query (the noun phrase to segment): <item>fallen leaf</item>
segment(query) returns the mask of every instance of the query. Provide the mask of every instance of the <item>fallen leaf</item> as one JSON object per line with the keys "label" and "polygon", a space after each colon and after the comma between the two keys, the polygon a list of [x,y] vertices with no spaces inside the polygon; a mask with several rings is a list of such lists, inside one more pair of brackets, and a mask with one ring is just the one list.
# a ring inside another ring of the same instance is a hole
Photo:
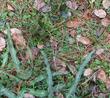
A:
{"label": "fallen leaf", "polygon": [[70,0],[72,1],[66,1],[66,6],[71,9],[74,10],[76,10],[78,8],[78,4],[74,1]]}
{"label": "fallen leaf", "polygon": [[102,69],[100,69],[97,74],[97,79],[100,80],[104,82],[106,82],[107,77],[105,71]]}
{"label": "fallen leaf", "polygon": [[91,11],[89,9],[85,11],[83,15],[84,19],[87,19],[88,20],[92,18]]}
{"label": "fallen leaf", "polygon": [[34,47],[34,48],[31,49],[32,53],[32,55],[36,57],[37,56],[39,52],[39,48]]}
{"label": "fallen leaf", "polygon": [[95,9],[94,12],[95,15],[100,18],[105,18],[106,17],[106,13],[105,10],[101,9]]}
{"label": "fallen leaf", "polygon": [[88,77],[92,75],[93,71],[91,68],[87,68],[86,70],[85,68],[84,75],[86,77]]}
{"label": "fallen leaf", "polygon": [[24,98],[35,98],[32,94],[28,93],[25,93],[24,96]]}
{"label": "fallen leaf", "polygon": [[56,98],[64,98],[63,94],[59,92],[55,92],[55,94]]}
{"label": "fallen leaf", "polygon": [[68,33],[73,37],[76,37],[74,36],[78,33],[76,31],[72,29],[68,29]]}
{"label": "fallen leaf", "polygon": [[61,60],[56,58],[54,59],[53,59],[51,68],[55,71],[58,71],[64,73],[66,70],[66,66],[64,62]]}
{"label": "fallen leaf", "polygon": [[100,54],[104,53],[104,49],[100,48],[96,50],[96,55],[102,55]]}
{"label": "fallen leaf", "polygon": [[106,43],[109,44],[110,44],[110,32],[107,36],[107,38],[105,40]]}
{"label": "fallen leaf", "polygon": [[67,21],[66,25],[68,26],[66,27],[73,28],[78,28],[81,23],[78,19],[79,18],[75,18],[72,20]]}
{"label": "fallen leaf", "polygon": [[46,5],[40,9],[40,11],[45,13],[46,12],[50,12],[51,11],[51,7],[48,5]]}
{"label": "fallen leaf", "polygon": [[[16,28],[12,28],[10,29],[12,38],[17,48],[19,48],[19,47],[23,49],[26,48],[26,42],[22,34],[22,31]],[[4,33],[7,34],[7,30],[5,30]]]}
{"label": "fallen leaf", "polygon": [[41,12],[47,12],[51,11],[51,7],[48,5],[42,0],[35,0],[34,3],[34,8]]}
{"label": "fallen leaf", "polygon": [[108,98],[108,94],[104,93],[99,93],[98,97],[101,98]]}
{"label": "fallen leaf", "polygon": [[108,9],[110,6],[110,0],[103,0],[102,4],[105,9]]}
{"label": "fallen leaf", "polygon": [[[34,47],[34,48],[30,49],[30,52],[28,51],[25,52],[25,54],[19,53],[19,58],[23,64],[26,64],[28,60],[32,59],[32,60],[35,60],[39,53],[39,50],[41,50],[38,48],[37,47]],[[31,52],[31,53],[30,53]]]}
{"label": "fallen leaf", "polygon": [[107,89],[110,90],[110,79],[109,78],[107,79],[106,80],[105,84]]}
{"label": "fallen leaf", "polygon": [[51,44],[51,48],[55,51],[59,50],[58,49],[58,44],[57,40],[53,37],[51,37],[50,40]]}
{"label": "fallen leaf", "polygon": [[96,37],[100,37],[104,32],[105,31],[105,27],[100,27],[102,28],[97,28],[96,33]]}
{"label": "fallen leaf", "polygon": [[35,0],[34,3],[34,8],[35,8],[39,11],[41,8],[45,6],[45,2],[42,0]]}
{"label": "fallen leaf", "polygon": [[[96,98],[98,98],[98,97],[101,98],[101,97],[99,97],[100,92],[101,92],[100,87],[94,83],[94,84],[92,84],[91,90],[93,91],[91,92],[93,96]],[[103,97],[102,97],[103,98]]]}
{"label": "fallen leaf", "polygon": [[77,35],[76,40],[81,43],[85,45],[90,45],[92,43],[89,38],[81,36],[82,35]]}
{"label": "fallen leaf", "polygon": [[11,4],[7,3],[7,8],[9,11],[13,11],[14,13],[15,9]]}
{"label": "fallen leaf", "polygon": [[4,38],[2,37],[0,37],[0,52],[3,51],[4,47],[5,49],[6,43],[6,42]]}
{"label": "fallen leaf", "polygon": [[39,44],[36,46],[40,49],[43,49],[44,47],[44,45],[43,44]]}
{"label": "fallen leaf", "polygon": [[101,24],[105,27],[108,27],[106,26],[110,25],[110,20],[107,18],[105,18],[101,20]]}

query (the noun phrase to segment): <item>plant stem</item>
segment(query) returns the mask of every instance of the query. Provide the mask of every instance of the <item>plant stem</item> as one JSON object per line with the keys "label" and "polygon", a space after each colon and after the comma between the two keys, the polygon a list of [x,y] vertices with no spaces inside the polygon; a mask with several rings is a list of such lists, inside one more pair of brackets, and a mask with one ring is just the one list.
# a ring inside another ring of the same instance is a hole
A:
{"label": "plant stem", "polygon": [[84,61],[80,66],[78,73],[77,73],[75,81],[74,81],[72,86],[69,91],[66,98],[76,98],[75,95],[76,89],[79,82],[82,74],[86,65],[88,64],[92,57],[95,52],[95,50],[93,50],[93,51],[89,53],[87,57],[86,57]]}

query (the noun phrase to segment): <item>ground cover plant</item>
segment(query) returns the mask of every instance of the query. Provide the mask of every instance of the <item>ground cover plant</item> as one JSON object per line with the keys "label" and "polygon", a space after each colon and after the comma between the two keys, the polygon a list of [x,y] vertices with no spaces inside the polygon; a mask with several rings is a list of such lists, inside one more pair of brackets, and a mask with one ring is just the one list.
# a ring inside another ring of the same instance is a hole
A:
{"label": "ground cover plant", "polygon": [[110,96],[110,1],[108,0],[0,0],[0,98],[109,98]]}

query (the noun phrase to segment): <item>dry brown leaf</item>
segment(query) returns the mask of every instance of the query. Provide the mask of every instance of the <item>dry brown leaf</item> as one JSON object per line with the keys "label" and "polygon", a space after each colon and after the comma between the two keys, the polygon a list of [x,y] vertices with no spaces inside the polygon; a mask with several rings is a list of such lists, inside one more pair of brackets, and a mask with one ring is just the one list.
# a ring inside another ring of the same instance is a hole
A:
{"label": "dry brown leaf", "polygon": [[96,55],[102,55],[100,54],[104,53],[104,49],[100,48],[96,50]]}
{"label": "dry brown leaf", "polygon": [[4,38],[2,37],[0,37],[0,52],[3,51],[4,47],[5,49],[6,43],[6,42]]}
{"label": "dry brown leaf", "polygon": [[34,8],[35,8],[39,11],[41,8],[45,6],[45,2],[42,0],[35,0],[34,3]]}
{"label": "dry brown leaf", "polygon": [[13,38],[14,43],[18,49],[19,48],[25,49],[26,47],[26,42],[22,34],[22,31],[16,28],[12,28],[10,29],[12,36],[12,40]]}
{"label": "dry brown leaf", "polygon": [[63,94],[59,92],[55,92],[55,94],[56,98],[64,98]]}
{"label": "dry brown leaf", "polygon": [[[22,31],[16,28],[12,28],[10,29],[12,38],[17,48],[19,48],[19,47],[23,49],[26,48],[26,42],[22,34]],[[7,30],[5,30],[4,33],[7,34]]]}
{"label": "dry brown leaf", "polygon": [[65,63],[61,60],[56,58],[54,59],[53,59],[51,68],[55,71],[58,71],[64,73],[66,72],[66,67]]}
{"label": "dry brown leaf", "polygon": [[31,49],[31,55],[29,51],[26,51],[25,54],[19,53],[19,58],[23,64],[26,64],[28,60],[33,59],[31,60],[35,60],[39,53],[39,51],[40,49],[36,47],[35,47]]}
{"label": "dry brown leaf", "polygon": [[24,98],[35,98],[32,94],[28,93],[25,93],[24,96]]}
{"label": "dry brown leaf", "polygon": [[95,9],[94,12],[95,15],[100,18],[105,18],[106,17],[106,13],[105,10],[101,9]]}
{"label": "dry brown leaf", "polygon": [[9,11],[13,11],[14,13],[15,9],[11,4],[7,3],[7,8]]}
{"label": "dry brown leaf", "polygon": [[110,25],[110,20],[107,18],[105,18],[101,20],[101,24],[105,27],[108,27],[106,26]]}
{"label": "dry brown leaf", "polygon": [[74,24],[72,20],[68,20],[70,21],[67,21],[66,25],[68,26],[66,27],[73,28],[74,26]]}
{"label": "dry brown leaf", "polygon": [[108,44],[110,44],[110,32],[107,36],[106,40],[104,41]]}
{"label": "dry brown leaf", "polygon": [[50,40],[51,44],[51,48],[55,51],[59,50],[58,49],[58,44],[57,40],[53,37],[51,37]]}
{"label": "dry brown leaf", "polygon": [[39,44],[36,46],[40,49],[43,49],[44,47],[44,45],[43,44]]}
{"label": "dry brown leaf", "polygon": [[86,37],[84,37],[80,35],[78,35],[76,39],[77,41],[85,45],[90,45],[91,43],[90,39]]}
{"label": "dry brown leaf", "polygon": [[[32,54],[32,58],[33,60],[37,57],[39,52],[39,48],[38,48],[35,47],[31,49]],[[25,59],[27,60],[31,59],[29,52],[27,50]]]}
{"label": "dry brown leaf", "polygon": [[66,27],[73,28],[78,28],[81,23],[78,18],[75,18],[72,20],[67,21],[66,25],[68,26]]}
{"label": "dry brown leaf", "polygon": [[106,82],[107,77],[105,71],[102,69],[100,69],[97,74],[97,79],[100,80],[104,82]]}
{"label": "dry brown leaf", "polygon": [[69,30],[68,28],[68,32],[72,37],[76,37],[74,36],[78,33],[76,31],[72,29],[73,30]]}
{"label": "dry brown leaf", "polygon": [[86,70],[85,68],[84,75],[86,77],[88,77],[92,75],[93,71],[91,68],[87,68]]}
{"label": "dry brown leaf", "polygon": [[84,19],[88,20],[92,18],[91,11],[89,9],[85,11],[83,15]]}
{"label": "dry brown leaf", "polygon": [[33,58],[34,58],[38,55],[39,51],[39,50],[40,49],[35,47],[31,49]]}
{"label": "dry brown leaf", "polygon": [[47,12],[51,11],[51,7],[48,5],[42,0],[35,0],[34,3],[34,8],[41,12]]}
{"label": "dry brown leaf", "polygon": [[105,84],[107,89],[110,90],[110,79],[109,78],[107,79],[106,80]]}
{"label": "dry brown leaf", "polygon": [[102,4],[105,9],[108,9],[110,6],[110,0],[103,0]]}
{"label": "dry brown leaf", "polygon": [[66,1],[66,6],[71,9],[74,10],[76,10],[78,8],[78,4],[74,1],[70,0],[71,1]]}

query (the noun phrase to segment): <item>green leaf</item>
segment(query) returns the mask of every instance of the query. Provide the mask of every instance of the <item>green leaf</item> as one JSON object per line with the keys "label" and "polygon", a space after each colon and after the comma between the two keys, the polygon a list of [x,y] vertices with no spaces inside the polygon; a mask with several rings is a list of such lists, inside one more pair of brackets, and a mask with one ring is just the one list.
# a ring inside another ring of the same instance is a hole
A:
{"label": "green leaf", "polygon": [[44,97],[48,95],[48,92],[44,90],[39,90],[29,89],[30,93],[35,96],[38,97]]}
{"label": "green leaf", "polygon": [[28,68],[25,70],[20,70],[17,72],[17,76],[22,79],[25,80],[29,79],[31,77],[32,73],[32,69]]}
{"label": "green leaf", "polygon": [[16,98],[16,96],[13,92],[9,91],[6,87],[5,89],[3,85],[0,85],[0,96],[3,95],[8,97],[9,98]]}
{"label": "green leaf", "polygon": [[10,53],[11,56],[13,61],[16,66],[17,70],[21,69],[20,68],[20,62],[18,58],[17,59],[17,54],[15,48],[14,48],[11,36],[10,27],[8,23],[7,24],[7,33],[8,39],[7,43]]}

